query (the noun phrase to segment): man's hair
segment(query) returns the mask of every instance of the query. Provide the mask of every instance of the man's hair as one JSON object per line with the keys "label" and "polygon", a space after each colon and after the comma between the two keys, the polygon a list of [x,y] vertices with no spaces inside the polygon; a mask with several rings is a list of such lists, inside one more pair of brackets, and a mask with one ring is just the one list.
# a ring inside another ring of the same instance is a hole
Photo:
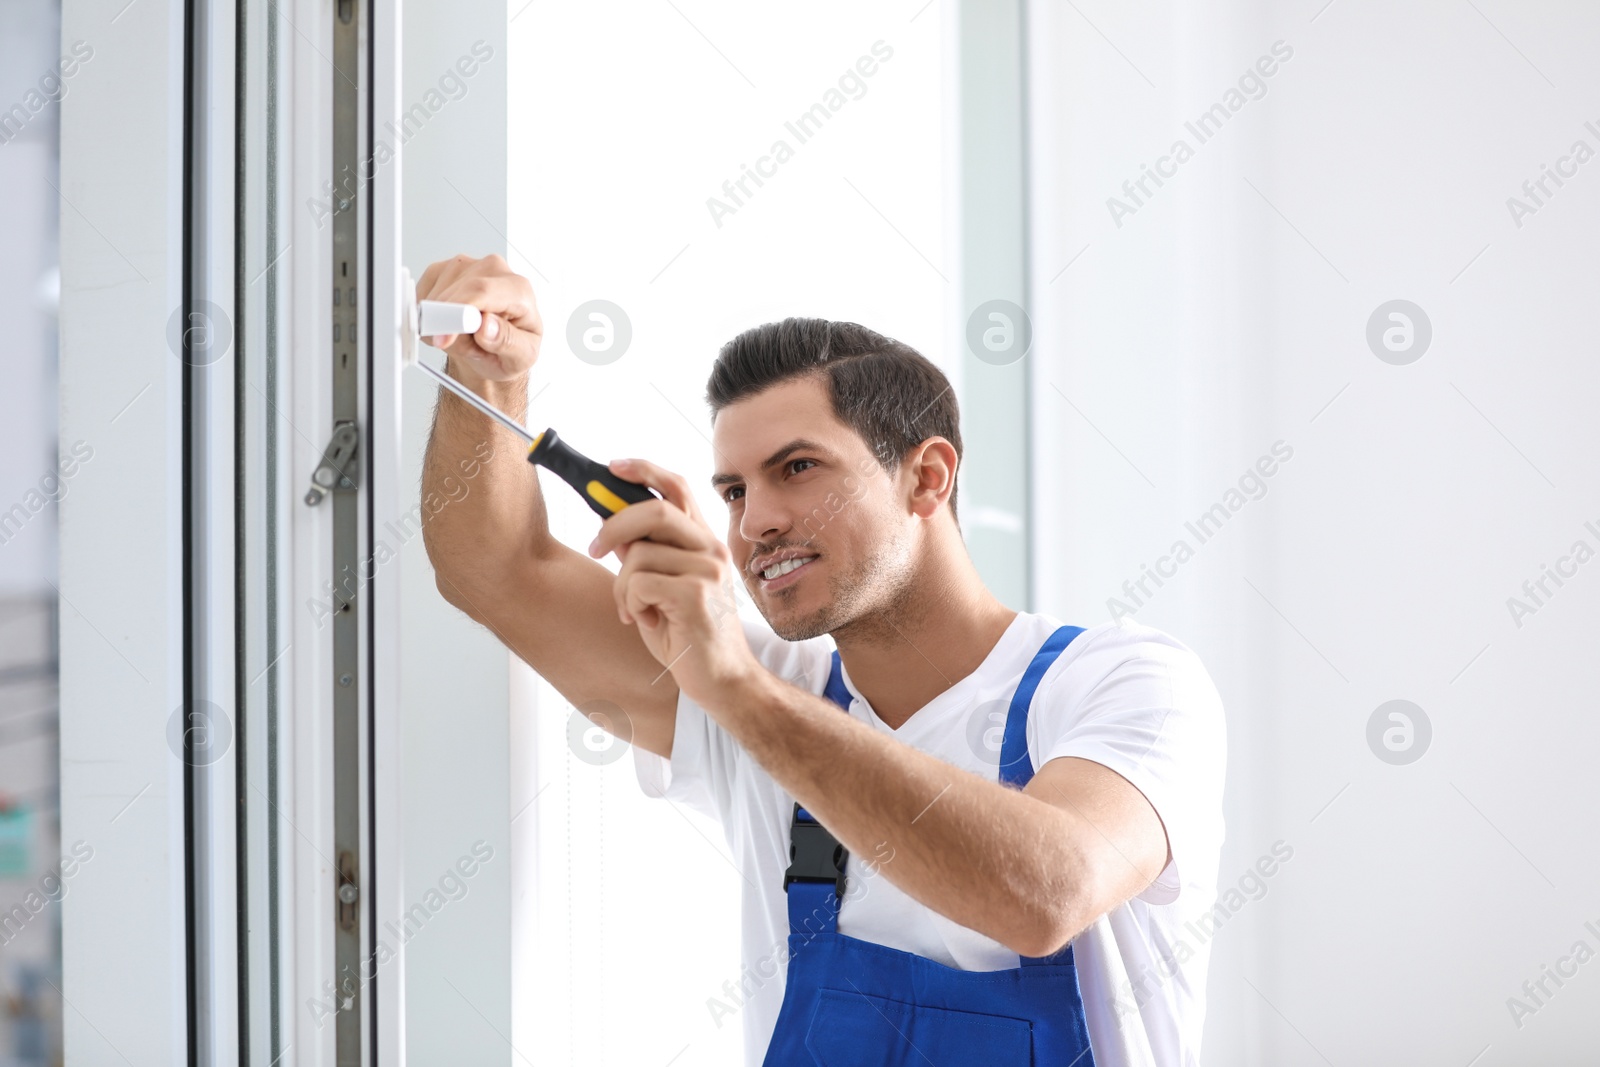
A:
{"label": "man's hair", "polygon": [[[722,346],[706,386],[713,419],[727,406],[782,382],[810,375],[825,376],[834,415],[858,433],[885,471],[895,472],[908,451],[932,436],[944,437],[955,448],[958,466],[962,452],[957,399],[944,372],[913,348],[860,325],[815,318],[790,318],[748,329]],[[954,518],[957,500],[953,484],[949,504]]]}

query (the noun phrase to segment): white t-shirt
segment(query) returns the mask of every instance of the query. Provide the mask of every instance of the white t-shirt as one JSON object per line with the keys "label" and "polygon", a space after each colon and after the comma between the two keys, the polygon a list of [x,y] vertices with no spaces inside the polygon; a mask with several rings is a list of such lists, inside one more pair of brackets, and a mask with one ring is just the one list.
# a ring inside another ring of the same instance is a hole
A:
{"label": "white t-shirt", "polygon": [[[1196,654],[1167,634],[1125,619],[1088,628],[1070,643],[1041,681],[1031,706],[1026,737],[1034,769],[1059,756],[1074,756],[1103,764],[1126,778],[1148,798],[1165,826],[1173,859],[1145,892],[1096,921],[1074,941],[1074,953],[1096,1067],[1192,1067],[1199,1064],[1210,934],[1219,854],[1224,835],[1222,804],[1226,749],[1221,698]],[[700,705],[680,694],[671,761],[635,747],[635,769],[644,792],[687,804],[719,820],[744,881],[742,888],[742,973],[736,998],[719,1002],[743,1021],[747,1065],[759,1067],[776,1023],[786,979],[788,923],[784,887],[793,799]],[[893,730],[879,719],[844,674],[853,699],[849,714],[882,733],[995,782],[999,742],[1010,697],[1031,659],[1060,622],[1047,616],[1019,613],[981,665]],[[991,938],[951,921],[910,897],[852,852],[839,932],[970,971],[1017,968],[1018,956]],[[829,637],[789,643],[747,619],[743,624],[756,658],[779,677],[820,696],[828,680],[833,646]]]}

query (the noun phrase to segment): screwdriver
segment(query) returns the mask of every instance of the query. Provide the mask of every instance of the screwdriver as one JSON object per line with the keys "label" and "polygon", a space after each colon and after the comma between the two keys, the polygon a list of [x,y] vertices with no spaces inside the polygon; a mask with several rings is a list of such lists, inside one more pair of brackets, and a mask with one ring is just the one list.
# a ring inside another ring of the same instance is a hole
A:
{"label": "screwdriver", "polygon": [[553,427],[535,435],[454,378],[420,361],[417,339],[424,336],[476,333],[481,324],[481,314],[474,306],[421,300],[410,317],[411,330],[402,347],[403,360],[430,375],[437,383],[528,442],[528,462],[549,469],[578,492],[588,506],[604,520],[629,505],[659,498],[657,494],[646,486],[619,478],[604,465],[587,457],[560,439]]}

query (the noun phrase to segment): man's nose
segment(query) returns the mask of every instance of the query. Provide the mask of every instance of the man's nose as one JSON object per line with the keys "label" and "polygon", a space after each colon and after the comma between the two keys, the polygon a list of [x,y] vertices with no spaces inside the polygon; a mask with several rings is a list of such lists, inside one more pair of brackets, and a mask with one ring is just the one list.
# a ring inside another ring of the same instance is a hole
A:
{"label": "man's nose", "polygon": [[777,502],[762,495],[752,494],[747,487],[744,506],[739,527],[739,534],[748,541],[755,544],[769,542],[787,532],[790,524]]}

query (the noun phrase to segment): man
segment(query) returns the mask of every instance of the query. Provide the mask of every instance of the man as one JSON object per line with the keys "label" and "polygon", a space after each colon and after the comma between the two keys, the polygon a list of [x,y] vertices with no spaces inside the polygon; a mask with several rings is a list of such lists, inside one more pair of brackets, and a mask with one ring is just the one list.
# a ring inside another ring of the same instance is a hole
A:
{"label": "man", "polygon": [[[978,579],[957,526],[955,489],[961,449],[956,403],[944,374],[912,349],[854,324],[793,319],[747,331],[723,347],[710,374],[715,489],[728,508],[724,539],[703,518],[684,479],[641,458],[612,462],[611,471],[661,493],[604,521],[586,556],[552,539],[537,477],[516,447],[497,447],[469,496],[432,516],[424,531],[442,595],[499,636],[577,707],[614,706],[600,724],[633,743],[640,781],[650,792],[689,802],[720,819],[747,886],[743,897],[744,1019],[749,1064],[1198,1064],[1209,927],[1221,837],[1225,730],[1219,696],[1195,654],[1167,635],[1123,620],[1081,630],[1003,606]],[[433,264],[419,282],[418,297],[472,303],[485,314],[477,335],[439,338],[451,373],[512,416],[525,421],[529,375],[543,332],[532,288],[498,257]],[[424,471],[424,492],[437,487],[497,428],[469,406],[442,392]],[[732,613],[735,575],[777,635]],[[615,576],[596,560],[611,552],[621,561]]]}

